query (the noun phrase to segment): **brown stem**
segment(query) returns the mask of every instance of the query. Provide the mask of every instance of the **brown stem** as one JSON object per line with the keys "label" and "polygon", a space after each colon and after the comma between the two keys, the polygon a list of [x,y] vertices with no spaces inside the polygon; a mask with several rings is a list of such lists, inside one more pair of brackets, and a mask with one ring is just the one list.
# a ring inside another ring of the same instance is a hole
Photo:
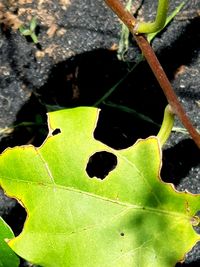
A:
{"label": "brown stem", "polygon": [[112,0],[104,0],[105,2],[113,11],[123,22],[129,29],[129,30],[133,28],[135,28],[134,27],[136,23],[136,19],[132,16],[130,12],[124,9],[124,7],[120,1]]}
{"label": "brown stem", "polygon": [[107,5],[112,9],[128,28],[133,35],[144,56],[145,57],[153,72],[167,99],[175,114],[178,116],[182,123],[188,131],[195,143],[200,149],[200,135],[193,126],[190,120],[186,114],[173,89],[172,86],[155,54],[152,48],[144,36],[135,34],[134,29],[136,23],[136,19],[128,11],[124,9],[124,7],[119,0],[104,0]]}

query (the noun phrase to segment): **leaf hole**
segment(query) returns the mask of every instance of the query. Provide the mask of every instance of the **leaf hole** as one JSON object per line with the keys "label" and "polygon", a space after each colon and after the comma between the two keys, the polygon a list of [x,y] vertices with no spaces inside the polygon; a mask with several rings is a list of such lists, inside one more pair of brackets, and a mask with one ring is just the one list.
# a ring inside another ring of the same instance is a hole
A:
{"label": "leaf hole", "polygon": [[58,128],[57,128],[52,132],[52,136],[54,136],[61,133],[61,130]]}
{"label": "leaf hole", "polygon": [[96,177],[103,180],[109,173],[111,171],[116,167],[117,163],[117,158],[114,154],[104,151],[100,151],[102,152],[97,152],[90,157],[86,168],[86,171],[90,178]]}
{"label": "leaf hole", "polygon": [[123,237],[125,234],[122,232],[119,234]]}

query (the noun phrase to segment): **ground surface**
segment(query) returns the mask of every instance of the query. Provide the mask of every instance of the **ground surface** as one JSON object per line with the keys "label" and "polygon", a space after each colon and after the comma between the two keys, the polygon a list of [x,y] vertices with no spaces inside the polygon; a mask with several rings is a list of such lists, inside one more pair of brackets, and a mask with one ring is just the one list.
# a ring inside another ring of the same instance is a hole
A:
{"label": "ground surface", "polygon": [[[138,58],[139,50],[130,36],[130,46],[125,56],[126,62],[117,60],[117,47],[119,43],[121,25],[116,17],[104,4],[102,0],[93,1],[87,0],[34,0],[0,0],[0,135],[0,150],[3,151],[8,146],[31,143],[39,146],[46,136],[45,115],[47,111],[63,107],[71,107],[83,105],[93,105],[133,67]],[[99,126],[95,136],[110,146],[120,149],[133,144],[136,139],[158,133],[159,127],[122,110],[119,105],[125,106],[149,117],[159,125],[161,121],[166,100],[146,63],[142,61],[137,68],[128,75],[111,96],[98,106],[102,109]],[[153,46],[177,93],[189,116],[196,127],[200,129],[200,17],[200,0],[192,0],[187,2],[181,12],[167,28],[153,40]],[[174,131],[164,150],[162,176],[164,180],[175,184],[179,190],[187,190],[194,193],[200,193],[200,153],[187,134]],[[12,226],[17,234],[21,229],[25,215],[24,211],[15,202],[8,200],[1,192],[0,199],[0,213]],[[135,6],[132,10],[142,19],[153,19],[156,9],[157,0],[134,0]],[[37,18],[38,24],[36,31],[40,43],[34,44],[31,39],[24,36],[19,33],[20,24],[28,27],[30,21],[33,17]],[[183,266],[197,266],[200,261],[200,246],[197,245],[187,256]],[[170,12],[182,1],[170,1]],[[17,225],[13,225],[13,220],[18,217]],[[175,126],[182,127],[178,120]]]}

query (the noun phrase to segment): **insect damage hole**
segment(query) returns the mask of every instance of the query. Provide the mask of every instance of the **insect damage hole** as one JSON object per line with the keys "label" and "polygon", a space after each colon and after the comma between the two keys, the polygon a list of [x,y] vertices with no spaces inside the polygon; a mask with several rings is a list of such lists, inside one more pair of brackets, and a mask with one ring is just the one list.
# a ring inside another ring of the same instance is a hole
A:
{"label": "insect damage hole", "polygon": [[52,135],[53,136],[57,135],[57,134],[61,133],[61,130],[59,128],[55,128],[57,129],[53,130]]}
{"label": "insect damage hole", "polygon": [[102,152],[97,152],[90,157],[88,162],[87,164],[86,171],[90,178],[96,177],[102,180],[108,175],[110,171],[111,171],[116,167],[117,163],[117,158],[114,154],[104,151],[100,151]]}

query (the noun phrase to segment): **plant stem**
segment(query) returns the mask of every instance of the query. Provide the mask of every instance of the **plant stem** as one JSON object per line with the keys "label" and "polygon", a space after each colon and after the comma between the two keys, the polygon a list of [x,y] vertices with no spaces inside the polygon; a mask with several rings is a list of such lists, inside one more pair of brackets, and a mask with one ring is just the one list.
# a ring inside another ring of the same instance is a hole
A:
{"label": "plant stem", "polygon": [[186,128],[196,144],[200,149],[200,136],[199,134],[193,126],[190,120],[186,114],[173,89],[171,84],[168,79],[165,73],[154,52],[150,45],[147,41],[143,36],[135,36],[137,42],[153,72],[169,103],[172,108],[174,113],[178,116],[185,128]]}
{"label": "plant stem", "polygon": [[30,35],[30,36],[35,44],[39,43],[38,42],[38,39],[35,33],[36,32],[32,32]]}
{"label": "plant stem", "polygon": [[95,102],[93,106],[97,107],[109,97],[116,89],[128,76],[143,60],[143,57],[141,56],[131,69],[113,86],[99,99]]}
{"label": "plant stem", "polygon": [[156,32],[160,30],[164,27],[167,17],[168,6],[169,4],[169,0],[159,0],[158,2],[158,6],[157,11],[156,18],[154,22],[138,22],[135,26],[135,27],[134,31],[137,33],[152,33]]}
{"label": "plant stem", "polygon": [[162,147],[165,143],[169,137],[171,133],[174,123],[174,114],[170,106],[171,105],[167,105],[167,107],[165,108],[163,121],[159,132],[157,135],[158,138],[160,142],[161,146]]}
{"label": "plant stem", "polygon": [[105,103],[103,104],[112,108],[115,108],[121,111],[126,112],[132,115],[136,118],[140,118],[139,119],[152,124],[153,125],[159,128],[160,128],[160,125],[154,121],[149,117],[133,109],[123,105],[117,104],[110,102],[102,102]]}
{"label": "plant stem", "polygon": [[113,11],[122,21],[129,29],[129,30],[134,28],[136,24],[136,20],[131,14],[128,10],[125,10],[123,5],[122,5],[120,1],[116,0],[104,0],[105,2]]}
{"label": "plant stem", "polygon": [[117,0],[104,0],[106,3],[118,16],[127,26],[134,37],[143,54],[151,68],[169,103],[172,108],[173,112],[178,116],[184,126],[188,131],[195,143],[200,149],[200,135],[193,126],[190,120],[186,114],[173,89],[165,73],[154,52],[152,48],[146,39],[143,35],[136,35],[134,29],[136,24],[136,20],[128,11],[124,9],[123,5]]}
{"label": "plant stem", "polygon": [[163,28],[158,30],[158,31],[151,33],[147,34],[147,39],[149,43],[150,43],[161,30],[167,26],[180,11],[183,7],[185,5],[185,1],[181,2],[179,6],[177,6],[173,12],[166,18],[166,20],[165,24]]}

